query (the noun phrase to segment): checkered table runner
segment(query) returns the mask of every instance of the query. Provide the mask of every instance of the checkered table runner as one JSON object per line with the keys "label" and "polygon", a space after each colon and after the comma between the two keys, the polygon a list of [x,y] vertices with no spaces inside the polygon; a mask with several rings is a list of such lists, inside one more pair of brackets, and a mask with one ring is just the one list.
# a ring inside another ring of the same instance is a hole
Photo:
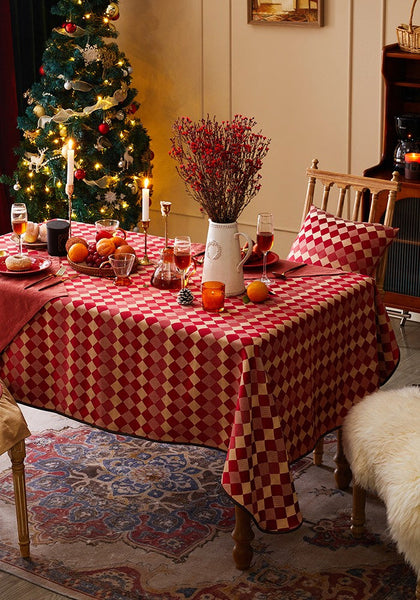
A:
{"label": "checkered table runner", "polygon": [[[117,289],[110,280],[82,275],[65,283],[70,296],[52,300],[23,329],[1,356],[0,373],[17,400],[38,407],[55,411],[99,427],[154,440],[205,445],[227,451],[222,483],[228,494],[251,513],[261,530],[285,531],[298,527],[302,518],[288,464],[312,450],[320,436],[340,425],[350,406],[374,390],[392,373],[398,361],[398,349],[390,323],[371,279],[350,272],[339,276],[278,280],[272,287],[275,294],[262,304],[244,303],[241,297],[228,298],[222,315],[203,312],[199,298],[200,273],[193,276],[190,288],[196,297],[193,306],[183,307],[176,302],[177,292],[157,290],[149,285],[153,267],[139,268],[130,287]],[[163,245],[161,239],[149,235],[148,255],[156,260]],[[73,234],[93,240],[93,226],[73,224]],[[142,256],[144,236],[128,232],[128,241]]]}

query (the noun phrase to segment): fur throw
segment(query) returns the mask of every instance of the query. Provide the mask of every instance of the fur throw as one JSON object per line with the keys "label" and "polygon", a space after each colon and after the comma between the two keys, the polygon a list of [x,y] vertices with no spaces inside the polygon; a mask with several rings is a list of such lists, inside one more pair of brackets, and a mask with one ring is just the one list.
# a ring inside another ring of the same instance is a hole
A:
{"label": "fur throw", "polygon": [[379,391],[365,398],[350,410],[343,425],[343,441],[345,454],[350,464],[355,482],[365,489],[376,493],[385,503],[390,534],[399,549],[420,577],[420,387],[413,386],[395,390]]}

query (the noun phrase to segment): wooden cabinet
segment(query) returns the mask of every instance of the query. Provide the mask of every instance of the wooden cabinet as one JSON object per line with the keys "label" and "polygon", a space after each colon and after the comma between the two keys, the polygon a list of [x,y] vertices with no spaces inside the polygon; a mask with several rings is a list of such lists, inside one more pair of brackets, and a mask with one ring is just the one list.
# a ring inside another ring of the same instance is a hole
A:
{"label": "wooden cabinet", "polygon": [[[410,312],[420,312],[420,181],[406,180],[403,173],[400,174],[402,185],[401,190],[397,195],[393,225],[400,228],[399,235],[390,248],[384,285],[385,293],[385,304],[390,307]],[[366,169],[364,176],[390,179],[394,166],[394,151],[398,141],[395,125],[395,117],[407,114],[420,114],[420,54],[412,54],[401,50],[396,43],[383,48],[382,71],[385,82],[383,133],[383,147],[381,160],[378,165]]]}

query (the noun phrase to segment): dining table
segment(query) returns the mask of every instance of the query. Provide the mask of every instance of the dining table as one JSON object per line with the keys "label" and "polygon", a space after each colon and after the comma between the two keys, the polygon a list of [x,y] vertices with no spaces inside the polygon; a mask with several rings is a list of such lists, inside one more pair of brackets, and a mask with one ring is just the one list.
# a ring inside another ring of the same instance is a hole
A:
{"label": "dining table", "polygon": [[[74,270],[63,256],[49,268],[55,269],[58,261],[66,267],[59,296],[47,299],[0,350],[0,376],[18,402],[63,415],[105,430],[165,443],[193,444],[216,448],[226,453],[221,485],[235,503],[234,558],[238,568],[248,568],[252,557],[252,522],[263,531],[275,533],[292,531],[301,525],[302,517],[290,467],[295,461],[311,452],[324,435],[340,427],[350,407],[378,389],[390,376],[398,365],[399,351],[390,321],[373,278],[356,273],[308,266],[281,278],[273,277],[268,298],[263,303],[248,302],[245,295],[226,298],[223,313],[206,312],[201,305],[201,269],[200,265],[187,284],[195,299],[191,305],[178,304],[178,290],[160,290],[150,284],[155,266],[138,264],[130,286],[116,287],[112,279]],[[26,291],[19,278],[0,273],[0,293],[24,299]],[[147,255],[155,264],[166,242],[159,236],[147,235]],[[72,234],[91,242],[95,239],[95,225],[72,222]],[[143,233],[128,231],[127,240],[141,259],[145,242]],[[4,329],[15,318],[12,299],[6,314],[0,311],[0,328]],[[16,244],[9,233],[0,237],[0,248],[16,253]],[[282,272],[294,264],[280,259],[269,266],[269,272]],[[261,268],[244,268],[245,283],[261,276]],[[48,258],[47,248],[27,249],[27,253]],[[193,244],[193,251],[198,253],[205,245]],[[26,280],[40,278],[41,273],[26,276]]]}

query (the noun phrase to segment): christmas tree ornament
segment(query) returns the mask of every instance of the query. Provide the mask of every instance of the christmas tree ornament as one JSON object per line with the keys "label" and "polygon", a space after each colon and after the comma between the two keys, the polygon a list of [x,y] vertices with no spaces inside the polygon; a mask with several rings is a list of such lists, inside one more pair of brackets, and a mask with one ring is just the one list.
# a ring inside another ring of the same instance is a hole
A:
{"label": "christmas tree ornament", "polygon": [[41,76],[44,76],[45,75],[45,71],[43,65],[41,65],[39,69],[39,74],[40,72]]}
{"label": "christmas tree ornament", "polygon": [[133,69],[131,65],[130,64],[127,68],[129,74],[131,74],[133,71]]}
{"label": "christmas tree ornament", "polygon": [[106,15],[109,19],[113,20],[117,20],[119,17],[119,8],[117,4],[113,2],[111,2],[108,6],[106,10]]}
{"label": "christmas tree ornament", "polygon": [[13,187],[13,189],[16,191],[18,191],[22,188],[21,187],[18,181],[16,181],[16,182]]}
{"label": "christmas tree ornament", "polygon": [[128,111],[130,114],[134,114],[138,110],[139,106],[138,104],[134,102],[129,106]]}
{"label": "christmas tree ornament", "polygon": [[180,290],[178,294],[177,299],[178,304],[182,305],[183,306],[187,306],[192,305],[194,301],[194,297],[190,289],[186,288],[184,288]]}
{"label": "christmas tree ornament", "polygon": [[64,88],[67,90],[71,90],[72,88],[72,82],[68,80],[64,82]]}
{"label": "christmas tree ornament", "polygon": [[133,195],[137,195],[137,194],[139,190],[138,185],[136,180],[135,179],[132,183],[128,184],[128,187],[131,191]]}
{"label": "christmas tree ornament", "polygon": [[85,179],[86,175],[86,173],[83,169],[79,168],[77,169],[76,169],[74,173],[74,177],[78,180],[82,180]]}
{"label": "christmas tree ornament", "polygon": [[120,110],[116,112],[116,118],[121,121],[125,119],[125,115],[124,111]]}
{"label": "christmas tree ornament", "polygon": [[76,80],[78,81],[73,81],[71,82],[71,86],[74,90],[79,91],[86,92],[90,91],[93,87],[91,84],[80,80]]}
{"label": "christmas tree ornament", "polygon": [[31,94],[30,90],[28,90],[24,92],[23,96],[26,100],[28,105],[29,105],[33,104],[35,100],[34,99]]}
{"label": "christmas tree ornament", "polygon": [[118,163],[118,167],[121,169],[124,169],[125,167],[125,162],[122,157]]}
{"label": "christmas tree ornament", "polygon": [[106,122],[102,122],[98,127],[99,132],[104,135],[106,135],[109,131],[109,126]]}
{"label": "christmas tree ornament", "polygon": [[76,31],[77,27],[74,23],[70,22],[67,22],[64,27],[65,31],[68,33],[73,33]]}
{"label": "christmas tree ornament", "polygon": [[86,45],[83,49],[79,48],[80,51],[83,57],[86,66],[87,65],[94,62],[95,62],[99,60],[101,55],[97,45],[92,45],[86,44]]}
{"label": "christmas tree ornament", "polygon": [[33,111],[34,113],[38,118],[44,115],[45,115],[45,111],[44,107],[38,104],[34,106]]}

